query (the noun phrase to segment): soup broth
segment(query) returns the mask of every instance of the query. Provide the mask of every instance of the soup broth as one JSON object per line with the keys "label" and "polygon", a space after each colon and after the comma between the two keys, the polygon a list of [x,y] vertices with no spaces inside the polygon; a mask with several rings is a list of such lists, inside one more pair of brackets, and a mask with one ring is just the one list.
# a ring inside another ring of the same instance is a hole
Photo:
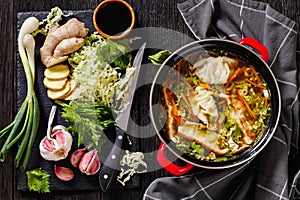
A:
{"label": "soup broth", "polygon": [[175,144],[178,149],[194,158],[213,162],[224,161],[234,158],[252,147],[259,139],[266,129],[270,117],[271,103],[271,98],[269,89],[266,82],[254,66],[241,59],[236,55],[225,51],[211,50],[210,51],[198,52],[178,61],[173,67],[173,71],[163,83],[162,86],[160,102],[163,106],[167,114],[166,119],[166,133],[170,139]]}

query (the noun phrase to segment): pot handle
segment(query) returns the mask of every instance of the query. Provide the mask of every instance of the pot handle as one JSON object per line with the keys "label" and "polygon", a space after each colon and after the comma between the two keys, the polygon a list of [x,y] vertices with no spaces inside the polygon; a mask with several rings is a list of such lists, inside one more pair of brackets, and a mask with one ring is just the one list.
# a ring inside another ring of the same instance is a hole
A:
{"label": "pot handle", "polygon": [[239,41],[239,44],[247,45],[253,48],[258,51],[261,55],[262,59],[266,62],[268,62],[269,52],[268,54],[268,49],[262,44],[257,40],[253,38],[244,38]]}
{"label": "pot handle", "polygon": [[168,159],[165,155],[166,145],[163,143],[161,143],[157,154],[157,160],[160,165],[166,170],[172,174],[178,176],[183,175],[189,171],[194,167],[192,164],[188,164],[184,166],[180,166],[176,165],[169,160]]}

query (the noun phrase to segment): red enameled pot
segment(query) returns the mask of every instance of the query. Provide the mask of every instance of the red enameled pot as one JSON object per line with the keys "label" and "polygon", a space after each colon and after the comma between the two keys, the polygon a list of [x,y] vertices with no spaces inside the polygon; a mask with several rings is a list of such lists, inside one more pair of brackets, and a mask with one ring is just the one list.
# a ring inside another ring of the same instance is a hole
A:
{"label": "red enameled pot", "polygon": [[[277,127],[281,111],[281,105],[280,92],[275,78],[271,70],[267,64],[268,58],[268,50],[263,45],[253,38],[244,38],[238,43],[231,41],[219,39],[209,39],[196,41],[184,46],[176,51],[170,56],[165,61],[161,66],[155,77],[151,87],[150,98],[150,116],[156,132],[161,142],[157,155],[158,163],[164,168],[172,174],[177,175],[183,175],[193,168],[194,166],[202,168],[213,169],[222,169],[236,166],[249,161],[254,158],[257,154],[263,150],[270,140],[274,133]],[[173,68],[176,63],[187,56],[199,51],[211,50],[212,49],[216,49],[233,53],[246,62],[252,64],[255,68],[265,80],[269,88],[271,96],[271,108],[270,117],[265,131],[258,141],[254,143],[252,147],[236,157],[225,161],[215,162],[200,160],[196,159],[185,154],[180,151],[169,138],[166,132],[164,121],[162,122],[160,118],[160,113],[153,109],[154,105],[159,104],[159,100],[162,87],[162,84],[168,75],[169,71]],[[172,152],[178,158],[186,162],[187,166],[177,166],[165,156],[165,150],[167,149]]]}

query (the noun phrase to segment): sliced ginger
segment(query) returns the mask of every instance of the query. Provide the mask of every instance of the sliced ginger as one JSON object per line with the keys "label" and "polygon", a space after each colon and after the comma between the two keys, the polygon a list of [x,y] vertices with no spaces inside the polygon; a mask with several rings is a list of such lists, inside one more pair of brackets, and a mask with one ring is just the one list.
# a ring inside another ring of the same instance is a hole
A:
{"label": "sliced ginger", "polygon": [[63,64],[60,64],[53,66],[45,69],[44,74],[47,79],[52,80],[59,80],[67,78],[69,76],[70,72],[68,65]]}
{"label": "sliced ginger", "polygon": [[70,81],[67,81],[66,86],[61,90],[52,90],[48,89],[47,92],[48,97],[53,100],[62,99],[62,97],[68,93],[71,89],[71,86]]}
{"label": "sliced ginger", "polygon": [[67,78],[57,80],[53,79],[49,79],[45,77],[43,81],[45,87],[51,90],[62,90],[65,86],[68,80]]}
{"label": "sliced ginger", "polygon": [[61,99],[66,100],[71,100],[72,95],[75,89],[76,89],[76,85],[75,80],[71,79],[70,82],[70,88],[69,92],[65,95],[61,97]]}
{"label": "sliced ginger", "polygon": [[[64,61],[68,58],[67,54],[71,53],[77,50],[85,44],[77,41],[75,43],[73,39],[70,42],[70,38],[82,38],[88,34],[88,30],[83,23],[76,19],[77,18],[72,18],[65,24],[59,27],[55,26],[51,27],[43,45],[40,51],[41,59],[43,63],[46,67],[50,67]],[[57,51],[56,55],[53,55],[58,45],[59,48]],[[63,44],[59,45],[65,39],[69,40],[69,41],[63,42]]]}

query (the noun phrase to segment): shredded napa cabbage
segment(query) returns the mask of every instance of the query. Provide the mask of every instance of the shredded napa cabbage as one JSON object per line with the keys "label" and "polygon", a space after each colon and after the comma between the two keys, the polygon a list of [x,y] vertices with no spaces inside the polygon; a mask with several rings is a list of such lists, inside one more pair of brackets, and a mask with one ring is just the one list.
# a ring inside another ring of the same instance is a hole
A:
{"label": "shredded napa cabbage", "polygon": [[143,161],[144,157],[144,154],[141,152],[132,152],[130,153],[127,149],[125,154],[120,161],[121,169],[120,173],[117,177],[117,181],[121,183],[124,187],[127,181],[129,181],[132,176],[137,173],[146,173],[147,171],[147,163]]}
{"label": "shredded napa cabbage", "polygon": [[55,7],[51,9],[51,10],[45,19],[44,19],[40,22],[40,26],[39,27],[36,31],[32,33],[33,36],[38,35],[36,34],[40,33],[44,35],[48,35],[47,34],[51,26],[55,25],[59,26],[59,22],[61,21],[63,17],[66,17],[72,14],[71,12],[69,15],[64,14],[62,10],[58,7]]}
{"label": "shredded napa cabbage", "polygon": [[[128,85],[136,69],[129,66],[125,70],[125,74],[123,77],[119,67],[114,67],[110,64],[113,62],[113,58],[104,54],[115,55],[115,60],[118,54],[119,56],[126,53],[123,46],[108,40],[103,39],[102,37],[96,34],[93,34],[86,39],[85,46],[79,51],[72,55],[69,59],[69,63],[74,67],[72,75],[77,84],[77,87],[73,95],[73,100],[78,100],[88,102],[102,102],[111,107],[114,112],[118,113],[123,105],[127,103],[128,98],[127,94],[128,90]],[[104,46],[106,50],[103,50]]]}

